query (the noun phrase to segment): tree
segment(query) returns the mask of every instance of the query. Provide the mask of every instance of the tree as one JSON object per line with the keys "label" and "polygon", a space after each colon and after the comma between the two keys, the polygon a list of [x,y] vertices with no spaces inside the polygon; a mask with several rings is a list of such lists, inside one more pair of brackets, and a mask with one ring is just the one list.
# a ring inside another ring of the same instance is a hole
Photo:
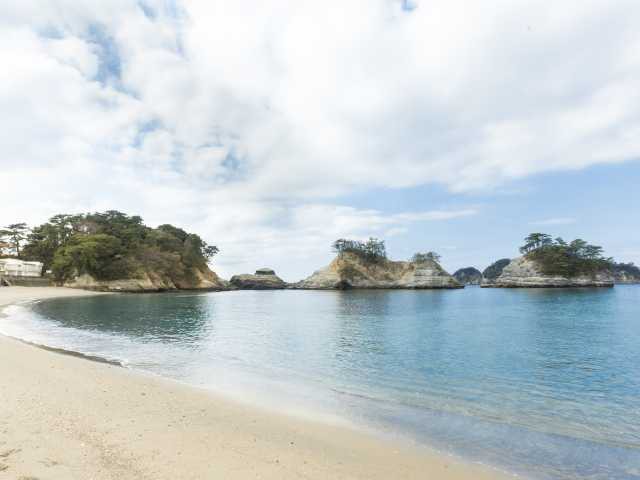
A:
{"label": "tree", "polygon": [[219,248],[216,246],[210,245],[206,245],[206,243],[204,247],[202,250],[203,255],[207,261],[208,263],[218,252],[219,254]]}
{"label": "tree", "polygon": [[525,254],[542,247],[547,246],[553,243],[551,236],[543,233],[530,233],[525,239],[525,245],[520,248],[521,253]]}
{"label": "tree", "polygon": [[179,228],[166,224],[155,229],[147,227],[139,216],[131,216],[115,210],[77,215],[56,215],[46,223],[33,229],[23,250],[28,258],[44,262],[46,268],[50,268],[60,282],[85,273],[99,280],[109,280],[133,278],[142,278],[146,273],[154,277],[159,275],[168,277],[174,282],[197,278],[196,271],[206,269],[208,263],[219,251],[218,247],[208,244],[197,235],[189,233]]}
{"label": "tree", "polygon": [[370,237],[366,242],[344,239],[337,239],[332,245],[333,250],[340,255],[346,253],[353,253],[368,261],[378,261],[386,258],[387,257],[385,242],[376,238]]}
{"label": "tree", "polygon": [[85,216],[85,227],[89,233],[96,233],[110,235],[118,238],[121,242],[123,249],[129,251],[135,251],[144,240],[149,229],[144,225],[140,216],[131,216],[115,210],[110,210],[105,212],[90,214]]}
{"label": "tree", "polygon": [[64,281],[76,275],[88,274],[98,279],[106,279],[127,278],[129,272],[121,255],[122,245],[119,239],[113,236],[104,234],[92,234],[88,235],[76,235],[69,241],[68,245],[56,251],[52,264],[53,274],[57,280]]}
{"label": "tree", "polygon": [[84,217],[80,215],[59,214],[50,218],[48,222],[33,228],[31,232],[27,237],[27,243],[24,245],[22,253],[23,258],[43,262],[45,271],[50,269],[56,251],[60,248],[66,246],[73,235],[82,233],[81,227]]}
{"label": "tree", "polygon": [[8,226],[0,230],[0,240],[4,243],[8,243],[10,251],[18,257],[20,258],[22,242],[27,238],[28,228],[25,222],[8,225]]}
{"label": "tree", "polygon": [[547,234],[531,234],[525,240],[525,245],[520,249],[524,254],[536,262],[540,267],[545,275],[554,275],[570,278],[582,275],[594,275],[600,271],[613,269],[613,259],[603,257],[603,247],[592,245],[581,239],[576,239],[568,243],[559,237],[552,241]]}
{"label": "tree", "polygon": [[386,251],[385,242],[376,238],[370,237],[364,246],[367,257],[371,259],[386,258]]}
{"label": "tree", "polygon": [[420,252],[415,253],[411,258],[411,262],[416,263],[426,263],[430,261],[437,263],[439,263],[441,259],[441,255],[432,251],[424,253]]}

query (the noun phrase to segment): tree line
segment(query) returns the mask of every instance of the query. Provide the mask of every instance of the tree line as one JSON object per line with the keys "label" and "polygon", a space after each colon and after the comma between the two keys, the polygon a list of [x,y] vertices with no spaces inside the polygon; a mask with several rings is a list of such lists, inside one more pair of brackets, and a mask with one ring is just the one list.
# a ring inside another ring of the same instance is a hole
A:
{"label": "tree line", "polygon": [[[332,245],[333,251],[339,254],[350,253],[357,255],[367,261],[374,262],[382,260],[387,258],[387,254],[386,250],[385,241],[371,237],[366,241],[361,241],[341,238],[335,241]],[[439,254],[432,251],[426,252],[417,252],[411,257],[410,261],[416,263],[426,263],[432,261],[439,263],[441,258]]]}
{"label": "tree line", "polygon": [[173,278],[193,276],[196,270],[204,267],[219,250],[216,246],[208,244],[198,236],[168,224],[153,228],[145,226],[140,216],[131,216],[115,210],[75,215],[63,214],[55,215],[47,222],[29,229],[25,223],[12,224],[0,230],[0,246],[4,254],[22,259],[42,262],[45,270],[51,270],[55,280],[63,281],[86,273],[99,280],[109,280],[129,278],[137,278],[150,271]]}
{"label": "tree line", "polygon": [[584,240],[578,238],[568,243],[560,237],[554,238],[547,234],[541,233],[533,233],[526,236],[524,245],[520,248],[520,252],[527,257],[535,261],[541,268],[544,274],[562,276],[569,278],[582,275],[593,275],[604,270],[612,271],[615,264],[612,258],[604,256],[602,247],[590,244]]}

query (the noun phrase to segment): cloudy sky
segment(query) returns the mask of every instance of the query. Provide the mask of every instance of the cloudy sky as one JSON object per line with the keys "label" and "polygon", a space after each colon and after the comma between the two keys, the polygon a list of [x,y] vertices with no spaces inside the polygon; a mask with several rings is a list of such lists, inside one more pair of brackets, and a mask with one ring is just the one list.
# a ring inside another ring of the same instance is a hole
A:
{"label": "cloudy sky", "polygon": [[640,262],[640,228],[638,224],[640,161],[640,3],[636,0],[404,0],[108,0],[13,0],[0,2],[0,224],[22,221],[37,224],[54,214],[116,209],[143,216],[148,225],[171,223],[194,231],[222,249],[214,268],[225,276],[271,265],[288,280],[297,280],[329,261],[335,237],[385,237],[391,257],[403,259],[418,250],[438,250],[450,271],[470,264],[483,268],[498,257],[515,256],[521,238],[533,230],[596,242],[619,260]]}

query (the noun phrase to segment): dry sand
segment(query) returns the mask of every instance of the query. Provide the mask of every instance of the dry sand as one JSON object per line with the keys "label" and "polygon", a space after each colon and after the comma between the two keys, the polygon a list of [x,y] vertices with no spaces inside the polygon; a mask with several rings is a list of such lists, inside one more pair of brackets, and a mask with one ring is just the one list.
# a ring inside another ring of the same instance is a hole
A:
{"label": "dry sand", "polygon": [[[235,402],[204,391],[114,366],[54,353],[0,336],[0,479],[44,480],[73,479],[161,480],[166,479],[424,479],[499,479],[507,476],[481,466],[469,465],[429,450],[386,441],[357,431],[270,412]],[[34,288],[0,287],[0,306],[31,299],[91,294],[83,291],[59,288]]]}

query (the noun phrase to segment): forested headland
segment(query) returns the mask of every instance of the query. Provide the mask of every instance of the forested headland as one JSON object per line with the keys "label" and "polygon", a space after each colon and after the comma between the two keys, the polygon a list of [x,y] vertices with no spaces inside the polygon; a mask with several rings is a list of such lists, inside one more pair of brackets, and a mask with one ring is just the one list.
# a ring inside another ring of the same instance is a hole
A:
{"label": "forested headland", "polygon": [[63,283],[84,274],[100,281],[140,278],[150,274],[169,278],[178,282],[195,278],[198,272],[206,269],[213,256],[218,253],[218,248],[205,242],[200,236],[169,224],[160,225],[156,228],[147,227],[140,216],[131,216],[115,210],[83,214],[59,214],[42,224],[29,229],[25,223],[12,224],[0,231],[1,246],[5,255],[21,259],[43,262],[43,271],[50,271],[56,282]]}

